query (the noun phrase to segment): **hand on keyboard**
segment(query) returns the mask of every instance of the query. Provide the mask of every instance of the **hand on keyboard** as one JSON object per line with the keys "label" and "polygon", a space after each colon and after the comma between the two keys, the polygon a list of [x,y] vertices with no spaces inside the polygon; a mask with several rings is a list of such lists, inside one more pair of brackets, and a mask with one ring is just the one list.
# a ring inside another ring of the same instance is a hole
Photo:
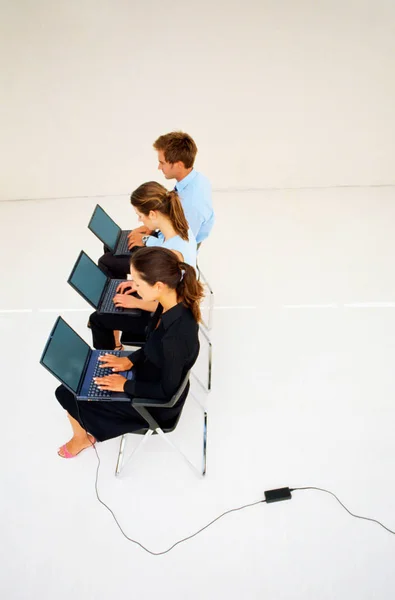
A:
{"label": "hand on keyboard", "polygon": [[114,304],[116,307],[129,308],[139,308],[140,302],[141,304],[141,299],[136,298],[133,296],[126,294],[116,294],[113,299]]}
{"label": "hand on keyboard", "polygon": [[128,248],[129,250],[134,247],[137,246],[144,246],[144,244],[142,240],[143,236],[144,235],[138,232],[133,231],[129,234],[128,239]]}
{"label": "hand on keyboard", "polygon": [[127,379],[120,375],[112,374],[114,375],[110,375],[103,377],[97,377],[93,379],[100,390],[104,390],[116,392],[120,392],[124,391],[124,385]]}
{"label": "hand on keyboard", "polygon": [[114,372],[118,372],[130,370],[133,366],[133,363],[126,357],[118,357],[111,354],[106,354],[99,357],[100,365],[100,369],[110,368]]}
{"label": "hand on keyboard", "polygon": [[132,281],[124,281],[117,286],[116,291],[117,293],[122,294],[131,294],[137,291],[136,288],[135,283]]}
{"label": "hand on keyboard", "polygon": [[143,235],[151,235],[152,231],[147,227],[143,225],[141,227],[135,228],[128,234],[128,236],[129,240],[133,233],[139,233]]}

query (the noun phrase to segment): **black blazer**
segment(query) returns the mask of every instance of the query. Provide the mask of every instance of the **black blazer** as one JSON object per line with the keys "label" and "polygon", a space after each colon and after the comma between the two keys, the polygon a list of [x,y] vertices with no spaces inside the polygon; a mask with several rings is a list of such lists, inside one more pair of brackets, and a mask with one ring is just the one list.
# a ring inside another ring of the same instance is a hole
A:
{"label": "black blazer", "polygon": [[163,313],[163,308],[160,303],[148,327],[147,341],[142,348],[132,353],[129,357],[134,366],[135,378],[126,382],[124,388],[125,392],[131,396],[161,399],[165,402],[169,401],[176,392],[182,381],[197,359],[199,352],[198,326],[190,310],[184,304],[180,303]]}

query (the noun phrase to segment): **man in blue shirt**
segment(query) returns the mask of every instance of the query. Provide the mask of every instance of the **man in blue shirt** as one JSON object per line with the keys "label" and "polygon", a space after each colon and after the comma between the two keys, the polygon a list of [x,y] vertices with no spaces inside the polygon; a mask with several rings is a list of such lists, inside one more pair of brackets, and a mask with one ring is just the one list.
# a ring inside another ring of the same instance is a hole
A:
{"label": "man in blue shirt", "polygon": [[[162,171],[166,179],[176,179],[177,182],[175,188],[180,197],[187,221],[196,239],[198,245],[207,238],[214,224],[214,216],[211,193],[211,185],[207,178],[193,168],[194,163],[197,152],[196,142],[188,134],[181,132],[172,132],[161,136],[152,144],[158,155],[158,169]],[[141,237],[143,233],[143,228],[137,228],[130,235],[130,246],[142,244]]]}

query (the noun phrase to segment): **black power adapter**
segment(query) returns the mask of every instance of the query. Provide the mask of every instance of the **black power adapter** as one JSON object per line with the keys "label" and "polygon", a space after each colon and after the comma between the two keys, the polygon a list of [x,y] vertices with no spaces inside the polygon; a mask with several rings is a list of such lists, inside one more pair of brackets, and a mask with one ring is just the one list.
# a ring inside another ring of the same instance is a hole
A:
{"label": "black power adapter", "polygon": [[280,501],[287,500],[292,498],[291,491],[292,490],[288,487],[284,487],[286,488],[282,488],[270,490],[264,492],[265,496],[265,500],[267,504]]}

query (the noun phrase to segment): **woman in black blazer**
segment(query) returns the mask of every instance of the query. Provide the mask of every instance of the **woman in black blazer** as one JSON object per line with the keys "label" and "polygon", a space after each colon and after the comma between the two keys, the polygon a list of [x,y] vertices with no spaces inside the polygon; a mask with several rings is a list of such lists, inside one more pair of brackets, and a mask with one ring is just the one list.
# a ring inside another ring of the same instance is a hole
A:
{"label": "woman in black blazer", "polygon": [[[95,379],[101,390],[124,391],[132,398],[137,396],[169,401],[177,390],[183,379],[195,362],[199,353],[198,324],[201,318],[199,305],[203,295],[202,285],[197,281],[194,268],[178,259],[174,252],[165,248],[154,247],[139,249],[131,258],[131,273],[139,295],[146,301],[158,301],[158,307],[148,327],[147,341],[143,347],[127,357],[102,356],[103,367],[111,367],[115,374]],[[129,402],[120,401],[77,401],[71,392],[62,385],[56,389],[56,398],[67,412],[73,431],[73,438],[59,449],[59,455],[64,458],[71,458],[97,441],[102,441],[141,429],[146,423]],[[172,409],[154,408],[151,413],[160,425],[171,426],[179,416],[188,393],[188,387]],[[117,373],[134,368],[134,379],[128,380]]]}

